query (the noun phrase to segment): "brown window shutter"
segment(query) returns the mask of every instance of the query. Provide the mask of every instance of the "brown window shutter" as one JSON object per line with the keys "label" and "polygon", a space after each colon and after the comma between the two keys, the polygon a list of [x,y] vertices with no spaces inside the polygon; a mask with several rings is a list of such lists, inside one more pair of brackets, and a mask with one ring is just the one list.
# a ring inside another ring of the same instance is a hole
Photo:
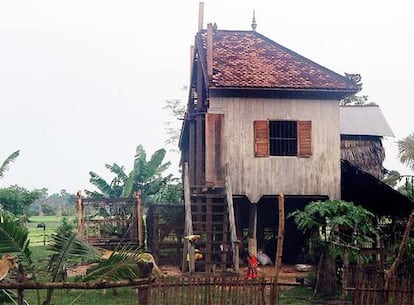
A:
{"label": "brown window shutter", "polygon": [[297,125],[298,129],[298,156],[301,157],[310,157],[312,154],[312,122],[310,121],[298,121]]}
{"label": "brown window shutter", "polygon": [[262,120],[258,121],[254,121],[254,139],[255,157],[268,157],[269,155],[269,122],[266,120]]}

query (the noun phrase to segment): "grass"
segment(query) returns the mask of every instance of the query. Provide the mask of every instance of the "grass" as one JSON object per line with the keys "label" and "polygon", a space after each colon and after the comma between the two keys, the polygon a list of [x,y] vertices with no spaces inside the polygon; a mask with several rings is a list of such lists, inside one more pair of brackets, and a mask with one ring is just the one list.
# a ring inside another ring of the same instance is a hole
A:
{"label": "grass", "polygon": [[[56,230],[62,223],[62,217],[54,216],[32,216],[26,226],[28,227],[29,233],[30,245],[35,246],[39,246],[47,244],[48,241],[51,234],[53,234]],[[74,217],[67,217],[71,223],[75,218]],[[45,228],[37,226],[42,224],[46,225]]]}

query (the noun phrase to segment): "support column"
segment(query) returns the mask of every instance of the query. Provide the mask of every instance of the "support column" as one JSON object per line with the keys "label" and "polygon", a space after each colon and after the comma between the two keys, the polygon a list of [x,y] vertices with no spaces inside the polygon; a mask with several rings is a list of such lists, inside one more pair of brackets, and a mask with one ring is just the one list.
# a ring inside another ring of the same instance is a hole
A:
{"label": "support column", "polygon": [[255,255],[257,255],[257,203],[250,203],[249,208],[249,224],[248,245],[248,249],[249,253],[251,253]]}

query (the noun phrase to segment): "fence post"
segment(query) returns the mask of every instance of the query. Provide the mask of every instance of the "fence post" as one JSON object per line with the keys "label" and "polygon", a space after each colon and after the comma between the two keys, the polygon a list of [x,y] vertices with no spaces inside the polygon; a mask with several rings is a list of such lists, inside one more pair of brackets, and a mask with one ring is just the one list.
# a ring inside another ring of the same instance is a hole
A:
{"label": "fence post", "polygon": [[138,304],[141,305],[147,305],[151,304],[151,287],[152,289],[151,281],[152,280],[148,279],[148,283],[142,286],[139,286],[138,291]]}
{"label": "fence post", "polygon": [[[17,280],[20,284],[21,283],[24,281],[24,269],[22,264],[18,264],[18,269]],[[18,291],[18,305],[24,305],[24,290],[23,288],[19,288]]]}

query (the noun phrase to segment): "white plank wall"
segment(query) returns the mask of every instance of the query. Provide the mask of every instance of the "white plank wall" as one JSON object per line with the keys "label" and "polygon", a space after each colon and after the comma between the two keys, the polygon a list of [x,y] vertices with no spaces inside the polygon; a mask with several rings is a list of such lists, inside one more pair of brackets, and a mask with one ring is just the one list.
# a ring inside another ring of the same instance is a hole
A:
{"label": "white plank wall", "polygon": [[[338,101],[299,100],[289,99],[260,99],[238,98],[211,98],[208,113],[223,113],[225,122],[224,141],[224,163],[228,162],[233,188],[233,193],[239,195],[246,195],[251,202],[256,202],[264,195],[276,195],[280,193],[287,195],[326,195],[333,199],[340,198],[340,153],[339,108]],[[312,120],[312,143],[313,155],[309,158],[271,156],[267,158],[258,158],[254,157],[253,121],[266,119],[273,120],[287,119],[292,120]]]}

